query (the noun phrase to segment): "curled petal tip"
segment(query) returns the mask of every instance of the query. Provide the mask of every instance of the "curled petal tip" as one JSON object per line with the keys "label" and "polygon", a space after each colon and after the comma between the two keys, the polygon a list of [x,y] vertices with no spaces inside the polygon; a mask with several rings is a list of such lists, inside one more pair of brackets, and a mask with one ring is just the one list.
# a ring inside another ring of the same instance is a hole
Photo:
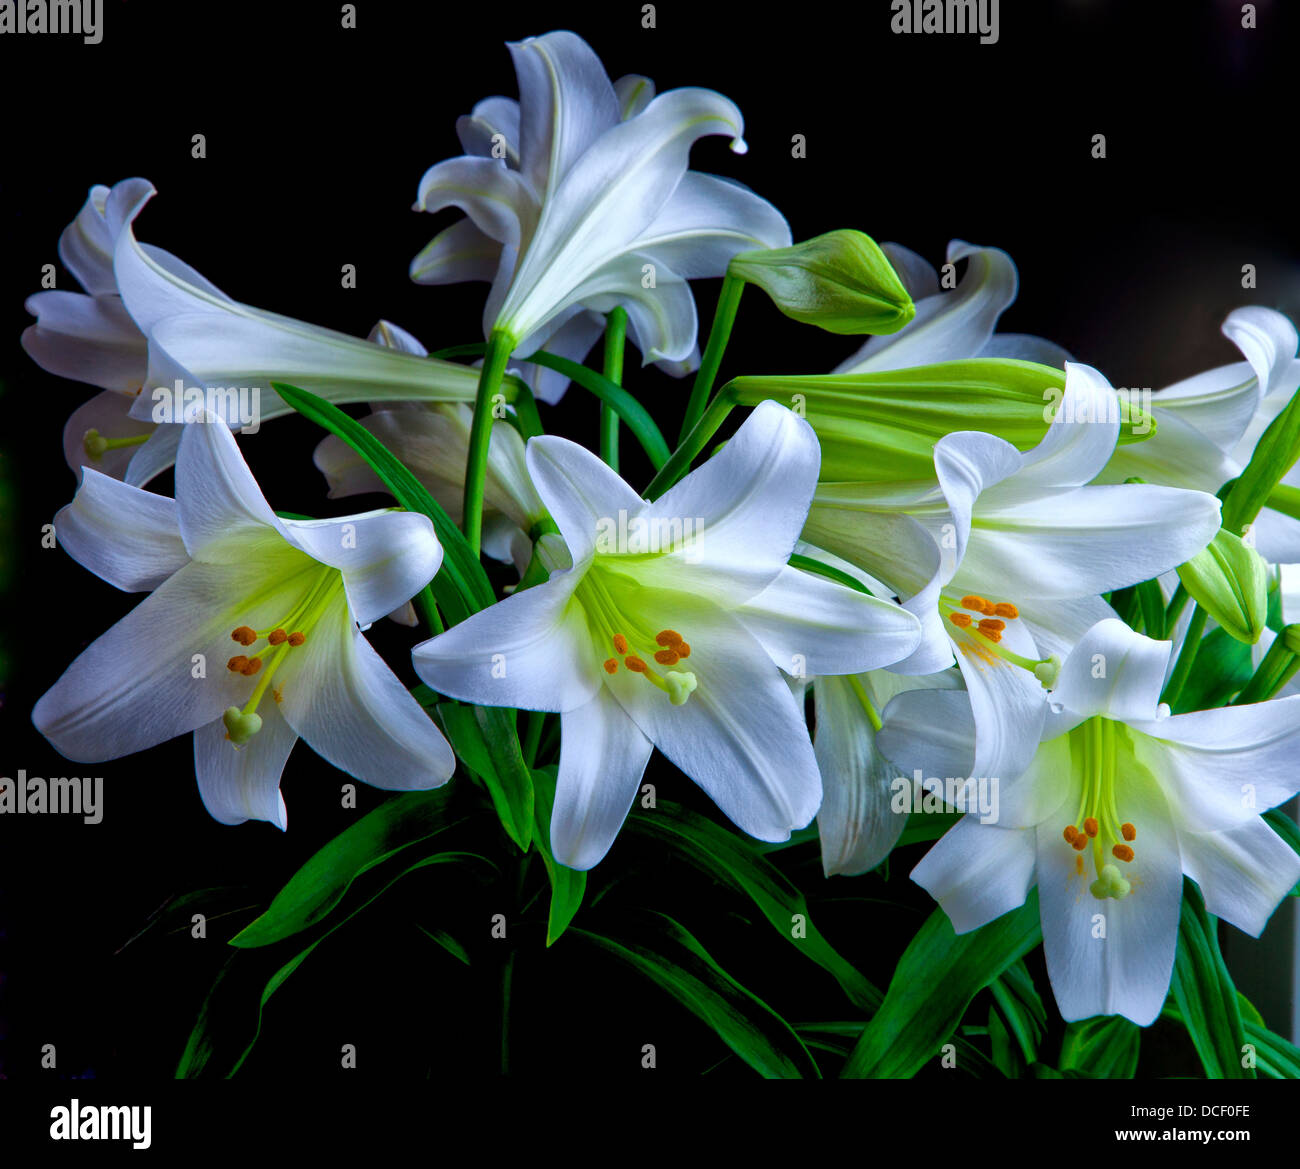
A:
{"label": "curled petal tip", "polygon": [[731,140],[730,145],[731,152],[741,155],[746,154],[748,150],[748,145],[742,137],[737,136]]}

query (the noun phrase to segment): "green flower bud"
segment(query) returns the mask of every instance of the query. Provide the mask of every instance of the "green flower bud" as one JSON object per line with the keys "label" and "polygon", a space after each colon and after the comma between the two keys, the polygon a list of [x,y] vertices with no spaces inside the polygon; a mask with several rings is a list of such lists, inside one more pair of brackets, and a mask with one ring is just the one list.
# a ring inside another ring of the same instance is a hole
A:
{"label": "green flower bud", "polygon": [[[755,405],[766,398],[782,402],[807,419],[817,435],[821,448],[821,481],[828,482],[934,479],[933,446],[941,438],[954,431],[977,430],[997,435],[1024,452],[1042,440],[1062,398],[1065,376],[1060,369],[1005,357],[973,359],[867,373],[815,376],[740,377],[730,382],[726,391],[741,405]],[[1118,399],[1121,442],[1143,441],[1156,431],[1154,420],[1137,407]]]}
{"label": "green flower bud", "polygon": [[793,319],[839,334],[891,334],[903,328],[915,316],[914,304],[882,251],[872,239],[859,231],[845,229],[834,231],[786,248],[757,250],[736,255],[730,262],[728,274],[763,288],[782,312]]}
{"label": "green flower bud", "polygon": [[1177,569],[1180,580],[1190,596],[1233,638],[1248,644],[1257,643],[1265,627],[1267,612],[1267,564],[1260,555],[1237,535],[1221,528],[1211,543],[1197,555]]}

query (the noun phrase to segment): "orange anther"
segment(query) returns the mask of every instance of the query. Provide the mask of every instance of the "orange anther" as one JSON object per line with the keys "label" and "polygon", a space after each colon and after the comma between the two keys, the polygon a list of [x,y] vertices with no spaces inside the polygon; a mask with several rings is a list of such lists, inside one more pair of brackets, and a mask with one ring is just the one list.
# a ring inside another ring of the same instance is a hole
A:
{"label": "orange anther", "polygon": [[954,612],[949,615],[950,622],[960,627],[965,628],[971,625],[972,619],[968,613],[960,612]]}
{"label": "orange anther", "polygon": [[268,643],[273,646],[279,645],[285,641],[288,636],[283,629],[277,628],[268,635]]}
{"label": "orange anther", "polygon": [[639,673],[644,672],[649,668],[644,660],[637,656],[631,655],[624,659],[625,666],[630,670]]}
{"label": "orange anther", "polygon": [[616,658],[610,658],[604,661],[603,665],[606,672],[611,675],[616,673],[618,665]]}
{"label": "orange anther", "polygon": [[1016,619],[1019,615],[1017,606],[1009,602],[1000,602],[994,605],[994,615],[1003,618]]}
{"label": "orange anther", "polygon": [[656,644],[662,647],[669,647],[681,642],[683,639],[680,634],[673,630],[669,629],[665,629],[658,633],[655,638]]}
{"label": "orange anther", "polygon": [[673,647],[679,658],[689,658],[691,651],[691,646],[682,640]]}
{"label": "orange anther", "polygon": [[232,640],[246,646],[251,644],[258,639],[254,630],[247,626],[241,626],[232,631],[231,636]]}
{"label": "orange anther", "polygon": [[1128,844],[1115,844],[1112,849],[1112,854],[1118,859],[1125,862],[1131,862],[1134,858],[1134,850]]}
{"label": "orange anther", "polygon": [[240,669],[240,673],[246,676],[251,676],[257,673],[263,664],[259,657],[253,657]]}
{"label": "orange anther", "polygon": [[1076,834],[1071,846],[1077,851],[1081,851],[1087,846],[1088,838],[1085,833],[1080,832]]}
{"label": "orange anther", "polygon": [[1084,830],[1088,837],[1097,837],[1099,830],[1099,825],[1097,820],[1092,817],[1087,817],[1084,822]]}
{"label": "orange anther", "polygon": [[989,629],[985,629],[981,627],[978,632],[986,639],[995,643],[1000,643],[1002,636],[1000,631]]}
{"label": "orange anther", "polygon": [[977,624],[980,631],[986,634],[993,632],[1000,632],[1005,629],[1005,622],[994,618],[984,618]]}
{"label": "orange anther", "polygon": [[300,631],[296,631],[288,635],[287,642],[292,647],[301,646],[305,641],[305,634]]}
{"label": "orange anther", "polygon": [[1066,826],[1063,833],[1066,842],[1073,843],[1078,835],[1078,829],[1072,824]]}
{"label": "orange anther", "polygon": [[628,649],[628,643],[626,637],[621,634],[615,634],[613,638],[613,645],[617,653],[622,654],[626,654]]}
{"label": "orange anther", "polygon": [[654,655],[655,661],[661,665],[670,666],[677,664],[679,660],[679,655],[672,649],[666,648],[657,651]]}
{"label": "orange anther", "polygon": [[964,596],[961,601],[962,607],[979,612],[984,612],[986,606],[990,604],[986,599],[978,595],[971,594]]}
{"label": "orange anther", "polygon": [[244,655],[237,655],[228,660],[227,666],[231,672],[241,672],[248,663],[249,659]]}
{"label": "orange anther", "polygon": [[1121,827],[1121,832],[1125,841],[1133,841],[1136,837],[1136,827],[1131,823],[1125,822]]}

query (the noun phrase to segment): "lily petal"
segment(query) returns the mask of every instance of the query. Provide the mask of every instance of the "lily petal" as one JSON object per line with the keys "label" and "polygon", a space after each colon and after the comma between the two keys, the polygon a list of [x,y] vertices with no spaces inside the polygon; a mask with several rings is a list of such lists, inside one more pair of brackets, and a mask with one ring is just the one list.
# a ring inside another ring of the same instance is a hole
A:
{"label": "lily petal", "polygon": [[897,605],[788,566],[763,591],[733,611],[760,643],[780,670],[787,673],[822,675],[855,674],[893,664],[909,656],[920,643],[920,624],[916,617]]}
{"label": "lily petal", "polygon": [[87,467],[83,481],[72,502],[57,512],[54,525],[58,541],[75,561],[116,587],[128,592],[153,590],[190,561],[181,536],[175,500],[129,486]]}
{"label": "lily petal", "polygon": [[1123,870],[1133,886],[1128,897],[1100,901],[1089,892],[1090,875],[1076,872],[1077,853],[1062,841],[1059,824],[1047,821],[1037,829],[1037,875],[1046,962],[1054,994],[1063,1019],[1071,1022],[1099,1015],[1121,1014],[1142,1027],[1154,1022],[1165,1002],[1173,965],[1182,892],[1182,873],[1179,848],[1163,797],[1153,781],[1139,771],[1125,778],[1125,801],[1137,807],[1142,826],[1142,845],[1135,860]]}
{"label": "lily petal", "polygon": [[287,831],[287,811],[280,790],[280,782],[285,764],[298,736],[281,715],[277,704],[271,702],[261,708],[262,725],[258,733],[237,750],[229,741],[223,720],[219,719],[195,730],[194,759],[199,789],[205,808],[220,823],[232,825],[251,820],[266,821]]}
{"label": "lily petal", "polygon": [[342,571],[349,608],[359,624],[367,625],[383,617],[414,596],[435,577],[444,555],[429,517],[415,513],[385,509],[334,519],[305,521],[283,520],[283,530],[288,540],[319,562]]}
{"label": "lily petal", "polygon": [[1036,862],[1033,831],[980,824],[977,814],[965,816],[930,849],[910,875],[912,880],[927,890],[946,912],[956,934],[969,932],[1024,904],[1028,891],[1035,881]]}
{"label": "lily petal", "polygon": [[369,643],[342,607],[336,617],[321,620],[304,645],[293,651],[283,667],[278,699],[285,721],[320,755],[336,767],[373,786],[389,790],[423,790],[439,786],[453,774],[456,762],[451,748],[433,721]]}
{"label": "lily petal", "polygon": [[591,636],[579,605],[571,597],[580,575],[572,570],[555,573],[548,582],[517,592],[412,650],[415,671],[430,687],[455,698],[484,705],[567,712],[589,703],[602,683]]}
{"label": "lily petal", "polygon": [[561,714],[561,753],[550,830],[551,846],[556,860],[572,869],[588,870],[604,858],[628,814],[653,748],[650,741],[603,686],[587,704]]}
{"label": "lily petal", "polygon": [[816,438],[808,423],[774,401],[759,404],[724,448],[645,508],[643,518],[664,524],[694,520],[697,537],[668,554],[649,560],[640,575],[644,582],[661,581],[667,588],[691,575],[692,587],[724,588],[738,601],[753,598],[774,581],[788,562],[804,524],[816,484],[820,454]]}
{"label": "lily petal", "polygon": [[1179,833],[1183,870],[1200,886],[1208,911],[1255,937],[1260,935],[1274,910],[1300,879],[1300,856],[1263,820],[1256,817],[1235,829],[1209,833]]}

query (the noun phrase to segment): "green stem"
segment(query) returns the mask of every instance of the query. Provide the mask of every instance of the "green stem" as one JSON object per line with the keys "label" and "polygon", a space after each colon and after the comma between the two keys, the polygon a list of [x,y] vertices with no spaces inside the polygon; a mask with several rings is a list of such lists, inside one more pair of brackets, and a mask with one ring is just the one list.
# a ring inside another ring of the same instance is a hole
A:
{"label": "green stem", "polygon": [[510,354],[517,342],[507,334],[498,330],[493,332],[488,343],[478,385],[469,441],[466,471],[462,528],[473,553],[477,558],[481,547],[482,513],[491,430],[495,405],[494,398],[498,391]]}
{"label": "green stem", "polygon": [[688,403],[678,442],[682,443],[704,415],[712,388],[728,343],[745,283],[743,279],[728,275],[724,279],[707,343]]}
{"label": "green stem", "polygon": [[1300,658],[1287,646],[1285,632],[1277,635],[1253,676],[1242,689],[1231,705],[1243,705],[1266,701],[1279,692],[1300,669]]}
{"label": "green stem", "polygon": [[1194,605],[1182,647],[1172,675],[1160,699],[1174,709],[1181,695],[1182,690],[1192,671],[1207,620],[1207,612],[1198,606]]}
{"label": "green stem", "polygon": [[[622,386],[627,319],[626,310],[617,305],[607,316],[604,351],[604,376],[615,385]],[[619,471],[619,417],[608,402],[602,402],[600,409],[600,452],[602,460],[615,471]]]}
{"label": "green stem", "polygon": [[530,388],[521,382],[514,403],[516,420],[518,420],[520,433],[524,440],[539,436],[545,433],[536,404],[536,400]]}
{"label": "green stem", "polygon": [[436,602],[431,585],[427,585],[416,595],[416,603],[422,614],[426,623],[433,634],[440,634],[445,631],[445,627],[437,608]]}
{"label": "green stem", "polygon": [[535,766],[543,728],[545,723],[546,713],[539,711],[528,711],[525,736],[522,746],[522,753],[527,764],[531,769]]}
{"label": "green stem", "polygon": [[722,387],[699,420],[656,474],[644,492],[645,498],[654,499],[661,495],[686,474],[695,458],[702,452],[736,404],[734,392],[730,389],[732,382]]}
{"label": "green stem", "polygon": [[1164,627],[1165,631],[1172,631],[1175,627],[1178,619],[1190,596],[1180,582],[1172,596],[1165,614]]}

